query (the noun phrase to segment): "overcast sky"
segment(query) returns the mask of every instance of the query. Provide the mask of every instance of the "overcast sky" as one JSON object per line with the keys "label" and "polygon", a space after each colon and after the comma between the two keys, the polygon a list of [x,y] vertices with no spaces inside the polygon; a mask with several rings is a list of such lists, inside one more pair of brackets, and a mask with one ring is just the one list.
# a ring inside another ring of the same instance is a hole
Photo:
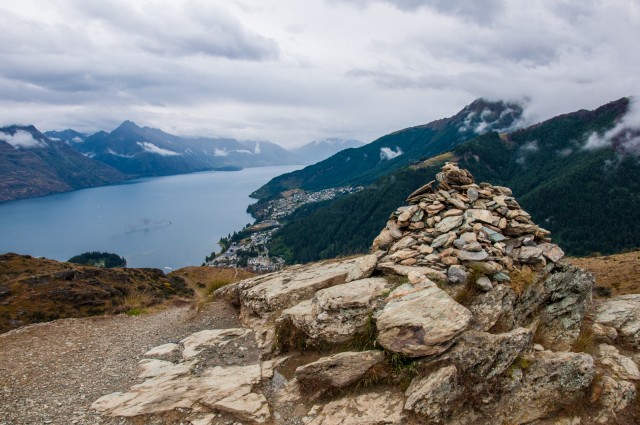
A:
{"label": "overcast sky", "polygon": [[72,128],[86,132],[112,129],[125,119],[180,135],[232,136],[241,139],[264,139],[291,146],[326,137],[356,138],[367,142],[395,130],[452,115],[478,97],[528,100],[527,114],[534,121],[583,108],[590,109],[620,97],[638,94],[640,79],[640,1],[636,0],[251,0],[5,0],[0,6],[0,125],[33,123],[41,130]]}

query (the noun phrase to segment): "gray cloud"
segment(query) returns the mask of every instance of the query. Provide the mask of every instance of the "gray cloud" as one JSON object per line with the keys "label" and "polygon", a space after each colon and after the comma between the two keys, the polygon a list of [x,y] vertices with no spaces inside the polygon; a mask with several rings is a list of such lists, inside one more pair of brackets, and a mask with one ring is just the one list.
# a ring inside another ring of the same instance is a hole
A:
{"label": "gray cloud", "polygon": [[602,134],[594,132],[587,139],[583,147],[585,150],[593,150],[615,146],[618,151],[640,154],[640,106],[637,98],[632,98],[627,113],[618,121],[614,127]]}
{"label": "gray cloud", "polygon": [[81,0],[75,0],[74,5],[75,9],[83,18],[93,20],[125,37],[137,47],[143,50],[158,54],[173,56],[194,55],[201,54],[237,60],[263,60],[276,58],[279,53],[278,44],[273,40],[262,36],[244,27],[241,22],[226,10],[213,5],[209,2],[192,0],[182,3],[172,3],[161,8],[156,8],[150,3],[145,8],[137,7],[129,1],[121,0],[105,0],[98,2],[88,2]]}
{"label": "gray cloud", "polygon": [[429,8],[443,14],[455,16],[478,23],[490,23],[497,15],[501,14],[504,8],[504,0],[460,0],[456,1],[446,0],[328,0],[334,3],[345,3],[354,5],[364,7],[372,3],[386,3],[405,11],[410,12],[415,11],[421,8]]}
{"label": "gray cloud", "polygon": [[371,140],[398,129],[453,115],[477,97],[511,100],[530,99],[526,112],[529,123],[581,108],[590,109],[617,98],[634,94],[640,86],[640,57],[636,45],[640,35],[640,16],[636,0],[595,1],[546,0],[524,3],[493,1],[308,0],[303,3],[293,0],[221,0],[214,3],[203,0],[147,0],[143,2],[60,0],[24,0],[0,5],[0,124],[33,123],[43,130],[71,127],[84,132],[110,130],[125,119],[178,134],[224,136],[297,145],[316,139],[335,137]]}

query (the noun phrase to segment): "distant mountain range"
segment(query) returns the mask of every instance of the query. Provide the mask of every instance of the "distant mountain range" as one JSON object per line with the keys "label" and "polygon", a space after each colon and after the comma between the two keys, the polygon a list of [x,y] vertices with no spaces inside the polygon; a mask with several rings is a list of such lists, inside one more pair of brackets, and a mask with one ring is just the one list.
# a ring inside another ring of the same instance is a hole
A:
{"label": "distant mountain range", "polygon": [[254,192],[251,196],[260,199],[268,199],[290,189],[318,190],[347,185],[367,185],[392,172],[413,163],[447,151],[472,138],[491,131],[504,132],[511,131],[519,126],[522,114],[522,108],[519,104],[500,101],[494,102],[478,99],[463,109],[453,117],[438,120],[427,124],[409,128],[389,134],[361,147],[343,150],[327,159],[297,171],[279,176]]}
{"label": "distant mountain range", "polygon": [[363,142],[354,139],[326,138],[328,139],[315,140],[297,148],[292,150],[295,155],[305,163],[315,163],[323,160],[345,149],[363,147]]}
{"label": "distant mountain range", "polygon": [[[441,150],[444,142],[432,147],[433,139],[422,145],[423,151],[440,154],[424,160],[380,172],[380,178],[360,192],[332,201],[307,205],[289,217],[289,221],[275,236],[270,248],[272,254],[285,255],[290,263],[306,262],[367,251],[373,238],[385,224],[390,210],[401,204],[412,191],[433,179],[445,161],[455,161],[472,172],[478,182],[485,181],[512,188],[517,199],[537,223],[551,231],[554,241],[571,255],[585,255],[596,252],[613,253],[640,247],[640,127],[629,119],[630,99],[623,98],[591,111],[583,110],[555,117],[544,122],[514,131],[491,131],[463,143],[456,137],[446,153]],[[362,148],[343,152],[300,172],[278,177],[258,192],[264,196],[272,195],[285,185],[294,183],[300,187],[313,187],[320,178],[324,185],[364,181],[360,173],[349,174],[340,180],[329,180],[330,170],[336,170],[347,153],[353,159]],[[453,126],[464,123],[463,114],[458,114],[456,119],[447,119],[444,125]],[[379,140],[418,132],[413,128],[395,133]],[[378,141],[370,144],[379,148],[385,146]],[[313,179],[312,170],[318,175]]]}
{"label": "distant mountain range", "polygon": [[141,177],[180,174],[208,170],[291,164],[301,162],[295,155],[273,143],[264,141],[248,142],[240,142],[234,139],[218,138],[185,138],[169,134],[155,128],[141,127],[130,121],[126,121],[110,133],[102,131],[86,137],[72,129],[59,132],[46,132],[49,136],[58,138],[79,152],[93,159],[109,165],[130,176]]}
{"label": "distant mountain range", "polygon": [[230,138],[180,137],[149,127],[141,127],[130,121],[126,121],[111,132],[102,131],[89,135],[70,129],[40,133],[34,126],[13,126],[0,129],[0,201],[14,200],[96,186],[110,184],[133,178],[179,174],[211,170],[221,170],[230,171],[248,167],[309,163],[330,156],[344,148],[362,144],[354,140],[338,139],[328,139],[312,142],[297,149],[289,151],[269,141],[240,141]]}
{"label": "distant mountain range", "polygon": [[5,201],[33,197],[120,182],[127,178],[123,173],[107,165],[88,158],[60,141],[51,139],[47,137],[32,126],[11,126],[0,128],[0,201]]}

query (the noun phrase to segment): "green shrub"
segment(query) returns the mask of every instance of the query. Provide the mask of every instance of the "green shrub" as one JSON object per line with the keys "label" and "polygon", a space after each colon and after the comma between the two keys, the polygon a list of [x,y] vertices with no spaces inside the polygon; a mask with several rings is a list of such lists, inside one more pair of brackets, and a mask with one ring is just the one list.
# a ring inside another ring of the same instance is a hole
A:
{"label": "green shrub", "polygon": [[92,251],[94,252],[86,252],[75,256],[69,259],[68,262],[83,265],[87,265],[97,267],[107,268],[126,267],[127,263],[125,258],[113,253]]}

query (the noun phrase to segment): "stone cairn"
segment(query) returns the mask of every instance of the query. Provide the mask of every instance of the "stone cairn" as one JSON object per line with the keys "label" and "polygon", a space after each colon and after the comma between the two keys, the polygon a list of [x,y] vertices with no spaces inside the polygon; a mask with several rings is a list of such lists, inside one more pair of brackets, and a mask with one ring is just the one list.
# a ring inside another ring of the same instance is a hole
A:
{"label": "stone cairn", "polygon": [[511,189],[486,183],[476,184],[474,178],[468,170],[461,169],[454,163],[447,163],[435,179],[414,192],[406,199],[410,205],[399,207],[391,216],[385,228],[373,243],[373,251],[387,251],[380,259],[379,268],[393,270],[397,266],[425,266],[433,271],[425,274],[435,280],[445,280],[451,284],[466,283],[472,271],[480,272],[473,275],[479,288],[488,292],[497,283],[509,281],[514,270],[521,272],[525,267],[538,272],[546,267],[550,268],[564,256],[564,252],[549,239],[550,232],[536,225],[513,197]]}

